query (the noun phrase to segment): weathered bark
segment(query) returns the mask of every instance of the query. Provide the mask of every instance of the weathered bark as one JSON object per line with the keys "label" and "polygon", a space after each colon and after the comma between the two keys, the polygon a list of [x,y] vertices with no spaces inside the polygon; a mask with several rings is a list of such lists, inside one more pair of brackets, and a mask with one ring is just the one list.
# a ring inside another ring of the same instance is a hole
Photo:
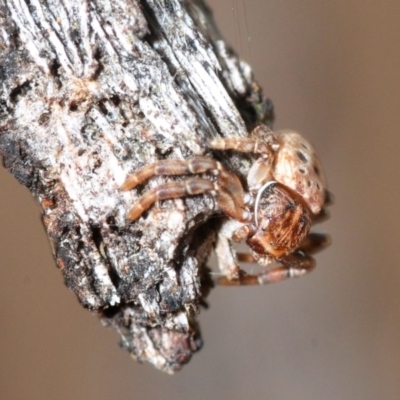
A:
{"label": "weathered bark", "polygon": [[[157,0],[100,0],[91,2],[78,0],[0,0],[0,149],[5,167],[38,198],[43,209],[43,222],[53,248],[55,258],[68,286],[77,296],[83,306],[99,314],[105,324],[113,326],[121,334],[123,347],[139,360],[148,361],[164,371],[175,372],[202,346],[195,315],[212,285],[206,264],[218,227],[218,206],[210,195],[166,201],[151,208],[143,218],[132,224],[126,218],[128,210],[145,189],[159,184],[166,178],[154,178],[137,190],[123,192],[119,189],[126,176],[147,163],[164,158],[184,159],[194,155],[220,156],[207,150],[207,141],[216,136],[244,136],[254,124],[271,121],[272,104],[264,100],[248,65],[240,61],[223,41],[213,23],[210,11],[201,1]],[[249,159],[225,154],[223,161],[242,178],[249,165]]]}

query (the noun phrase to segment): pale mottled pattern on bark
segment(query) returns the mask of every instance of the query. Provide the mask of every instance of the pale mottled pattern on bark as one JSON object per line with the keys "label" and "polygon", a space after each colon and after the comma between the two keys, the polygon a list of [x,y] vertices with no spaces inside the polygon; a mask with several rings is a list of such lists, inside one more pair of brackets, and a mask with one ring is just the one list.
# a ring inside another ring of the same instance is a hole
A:
{"label": "pale mottled pattern on bark", "polygon": [[[122,344],[135,358],[153,363],[156,367],[168,372],[178,370],[202,344],[195,316],[211,285],[206,264],[220,220],[212,217],[220,212],[211,196],[166,201],[152,208],[145,217],[130,225],[126,218],[128,210],[145,188],[123,193],[119,189],[128,174],[146,164],[161,158],[183,159],[195,155],[212,155],[207,148],[207,141],[216,136],[244,136],[253,125],[272,120],[272,105],[264,100],[248,66],[236,58],[220,37],[213,23],[210,12],[201,1],[121,0],[114,1],[42,0],[0,0],[0,148],[6,168],[39,199],[43,209],[43,221],[54,251],[55,258],[68,286],[78,297],[82,305],[100,314],[104,323],[117,329],[122,336]],[[240,175],[248,169],[250,160],[229,154],[224,161]],[[151,179],[146,187],[154,187],[166,178]]]}

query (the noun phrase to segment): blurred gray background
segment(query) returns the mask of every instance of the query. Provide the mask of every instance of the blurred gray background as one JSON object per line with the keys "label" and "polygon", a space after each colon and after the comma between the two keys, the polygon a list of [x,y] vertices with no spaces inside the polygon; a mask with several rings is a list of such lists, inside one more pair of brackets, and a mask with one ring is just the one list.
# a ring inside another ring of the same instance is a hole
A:
{"label": "blurred gray background", "polygon": [[178,375],[168,376],[147,365],[139,365],[117,346],[117,334],[100,326],[98,320],[80,307],[73,294],[66,289],[56,268],[39,217],[39,209],[29,193],[4,170],[0,168],[1,194],[0,360],[0,399],[219,399],[337,400],[400,399],[400,159],[400,4],[398,0],[374,1],[351,0],[323,1],[212,0],[210,4],[224,36],[254,68],[257,79],[274,102],[277,116],[275,128],[294,128],[304,133],[318,149],[336,201],[331,209],[332,219],[317,228],[332,235],[333,245],[318,256],[318,269],[302,279],[264,287],[216,288],[209,297],[211,308],[200,315],[205,346]]}

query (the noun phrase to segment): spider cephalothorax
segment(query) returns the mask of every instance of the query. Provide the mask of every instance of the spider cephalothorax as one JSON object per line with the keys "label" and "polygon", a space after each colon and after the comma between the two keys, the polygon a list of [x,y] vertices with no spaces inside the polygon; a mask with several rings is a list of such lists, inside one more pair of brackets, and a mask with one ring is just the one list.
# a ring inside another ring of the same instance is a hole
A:
{"label": "spider cephalothorax", "polygon": [[[210,194],[215,197],[222,212],[228,217],[221,227],[216,245],[216,252],[223,277],[217,281],[221,284],[261,284],[278,281],[295,276],[299,276],[314,268],[316,262],[309,254],[319,250],[328,243],[329,237],[320,234],[310,233],[311,225],[326,216],[324,208],[328,201],[328,194],[322,169],[313,147],[298,133],[291,131],[272,132],[266,126],[258,126],[248,138],[222,138],[213,140],[209,147],[216,150],[235,150],[239,152],[253,153],[259,156],[250,169],[247,178],[247,187],[244,188],[239,178],[214,159],[200,156],[185,160],[163,160],[146,166],[127,178],[122,189],[130,190],[155,175],[176,175],[209,173],[216,176],[215,180],[196,177],[180,182],[168,182],[148,191],[138,200],[129,213],[130,220],[137,220],[142,213],[158,200],[205,194]],[[237,260],[258,263],[266,267],[274,261],[278,261],[283,264],[256,275],[248,275],[238,267]],[[246,240],[252,254],[237,254],[231,246],[232,240],[237,242]]]}
{"label": "spider cephalothorax", "polygon": [[253,251],[257,254],[263,254],[267,253],[275,258],[279,258],[294,251],[309,232],[311,224],[310,214],[307,208],[297,195],[283,186],[282,184],[273,181],[268,183],[259,189],[254,209],[254,219],[256,230],[255,234],[248,238],[246,242]]}

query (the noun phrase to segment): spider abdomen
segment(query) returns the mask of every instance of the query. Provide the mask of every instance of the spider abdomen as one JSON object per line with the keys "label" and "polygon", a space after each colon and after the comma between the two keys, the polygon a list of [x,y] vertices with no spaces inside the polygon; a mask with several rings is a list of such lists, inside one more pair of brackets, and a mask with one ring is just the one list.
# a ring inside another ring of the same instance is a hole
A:
{"label": "spider abdomen", "polygon": [[325,201],[325,195],[326,181],[321,164],[312,145],[296,132],[292,131],[280,131],[278,137],[279,137],[280,147],[274,159],[273,174],[275,180],[283,184],[300,195],[313,213],[318,214],[323,206]]}

